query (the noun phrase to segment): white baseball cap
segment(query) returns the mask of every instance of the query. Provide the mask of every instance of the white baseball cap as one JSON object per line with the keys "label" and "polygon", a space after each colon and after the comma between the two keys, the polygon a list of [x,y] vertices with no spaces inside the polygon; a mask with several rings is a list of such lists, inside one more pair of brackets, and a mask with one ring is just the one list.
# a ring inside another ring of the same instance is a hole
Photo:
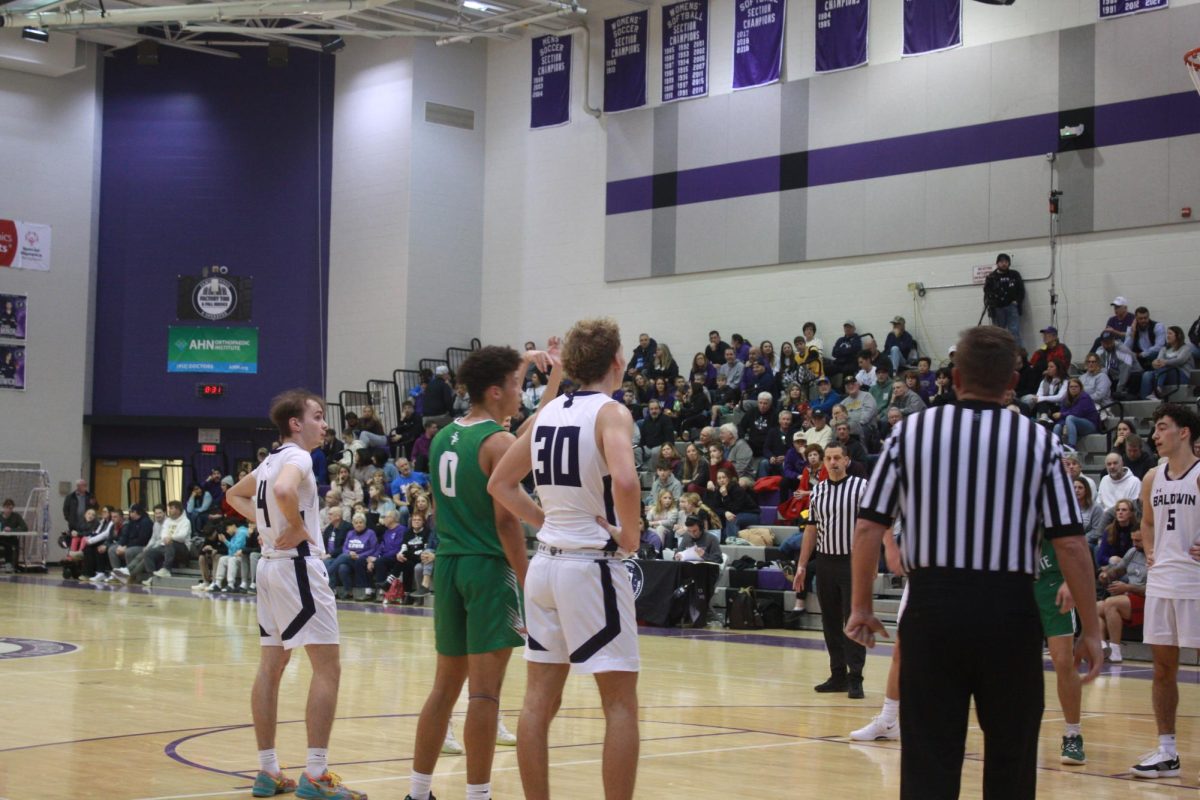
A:
{"label": "white baseball cap", "polygon": [[1118,307],[1128,307],[1128,299],[1122,296],[1117,296],[1111,303],[1110,305]]}

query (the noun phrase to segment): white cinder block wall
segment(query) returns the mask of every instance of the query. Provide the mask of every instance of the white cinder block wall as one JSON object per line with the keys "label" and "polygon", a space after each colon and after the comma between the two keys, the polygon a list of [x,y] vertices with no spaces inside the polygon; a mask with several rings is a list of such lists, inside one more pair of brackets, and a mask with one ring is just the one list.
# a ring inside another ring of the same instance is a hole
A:
{"label": "white cinder block wall", "polygon": [[[670,345],[682,364],[704,345],[709,327],[775,341],[796,335],[806,319],[815,321],[828,347],[840,333],[842,319],[852,316],[862,330],[885,331],[891,315],[902,313],[925,350],[944,354],[960,329],[977,322],[982,308],[981,289],[970,284],[972,266],[992,263],[997,252],[1007,250],[1027,279],[1048,275],[1050,254],[1044,239],[767,267],[616,283],[604,283],[606,140],[602,124],[581,111],[583,42],[576,38],[572,124],[551,130],[529,131],[529,41],[489,43],[484,232],[483,340],[515,344],[565,330],[573,320],[588,314],[611,314],[621,323],[628,343],[643,329]],[[1118,293],[1149,307],[1157,320],[1187,328],[1200,312],[1200,225],[1190,224],[1061,238],[1058,279],[1058,327],[1076,353],[1090,344],[1110,312],[1107,303]],[[1096,22],[1096,0],[1063,0],[1059,2],[1021,2],[1007,8],[964,2],[964,40],[967,47]],[[793,0],[789,8],[786,73],[791,80],[812,76],[814,0]],[[712,0],[710,86],[712,93],[728,93],[732,62],[732,0]],[[900,59],[901,3],[873,3],[870,26],[870,53],[873,64]],[[1050,321],[1049,281],[1032,281],[1023,337],[1027,346],[1041,342],[1036,330]],[[602,19],[635,8],[617,0],[588,4],[593,43],[602,42]],[[601,45],[593,44],[590,96],[594,106],[602,97]],[[935,289],[916,302],[905,287],[916,280],[928,285],[969,284],[959,288]],[[659,68],[652,47],[648,97],[652,106],[660,95]],[[1040,178],[1030,195],[1039,204],[1047,191]],[[657,41],[658,16],[652,8],[650,42]],[[1192,5],[1200,0],[1175,0],[1172,6]]]}

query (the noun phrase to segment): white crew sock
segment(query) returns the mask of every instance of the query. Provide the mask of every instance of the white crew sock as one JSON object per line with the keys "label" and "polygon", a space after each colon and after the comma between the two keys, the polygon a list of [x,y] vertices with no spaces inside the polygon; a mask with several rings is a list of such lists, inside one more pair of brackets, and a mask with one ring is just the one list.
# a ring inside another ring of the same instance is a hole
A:
{"label": "white crew sock", "polygon": [[429,800],[433,775],[417,773],[413,771],[410,777],[410,790],[409,795],[414,800]]}
{"label": "white crew sock", "polygon": [[899,699],[894,700],[886,697],[885,698],[881,715],[883,721],[890,725],[897,721],[899,712]]}
{"label": "white crew sock", "polygon": [[272,748],[258,751],[258,755],[260,764],[260,769],[272,775],[277,775],[282,771],[277,756],[276,750]]}
{"label": "white crew sock", "polygon": [[307,752],[306,771],[310,778],[314,779],[318,779],[322,777],[326,774],[328,765],[328,750],[321,748],[308,748]]}
{"label": "white crew sock", "polygon": [[1177,756],[1176,741],[1175,734],[1159,735],[1159,749],[1163,752],[1173,757]]}
{"label": "white crew sock", "polygon": [[1081,723],[1072,724],[1068,723],[1065,727],[1065,736],[1070,737],[1074,737],[1081,736]]}
{"label": "white crew sock", "polygon": [[467,800],[491,800],[490,782],[483,784],[467,784]]}

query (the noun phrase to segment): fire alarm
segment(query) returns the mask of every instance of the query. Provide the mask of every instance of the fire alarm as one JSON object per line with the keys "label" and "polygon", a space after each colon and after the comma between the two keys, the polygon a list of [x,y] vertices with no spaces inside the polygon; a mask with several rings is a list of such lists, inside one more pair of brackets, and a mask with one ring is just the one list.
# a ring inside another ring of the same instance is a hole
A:
{"label": "fire alarm", "polygon": [[1181,210],[1181,217],[1185,219],[1191,218],[1192,212],[1192,207],[1183,207]]}

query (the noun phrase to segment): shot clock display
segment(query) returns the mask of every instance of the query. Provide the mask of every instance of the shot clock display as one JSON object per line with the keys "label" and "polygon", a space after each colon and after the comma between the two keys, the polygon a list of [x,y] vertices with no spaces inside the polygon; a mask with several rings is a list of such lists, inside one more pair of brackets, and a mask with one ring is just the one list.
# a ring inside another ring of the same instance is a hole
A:
{"label": "shot clock display", "polygon": [[224,397],[226,390],[226,385],[217,383],[200,383],[196,385],[196,392],[198,397],[211,398],[215,398]]}

